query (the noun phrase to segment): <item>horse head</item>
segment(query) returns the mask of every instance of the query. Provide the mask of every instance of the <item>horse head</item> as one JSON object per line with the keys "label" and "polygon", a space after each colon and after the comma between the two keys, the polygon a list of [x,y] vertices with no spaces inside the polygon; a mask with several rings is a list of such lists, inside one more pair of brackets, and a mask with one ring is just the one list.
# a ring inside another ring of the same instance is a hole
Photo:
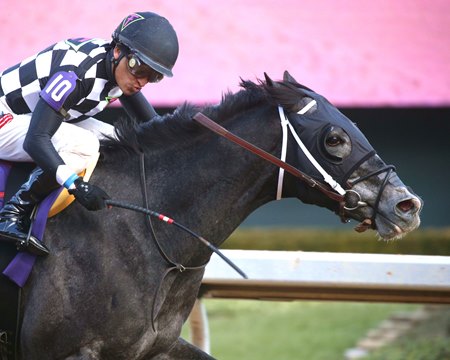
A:
{"label": "horse head", "polygon": [[354,229],[361,232],[373,227],[381,238],[387,240],[401,237],[419,226],[422,203],[421,199],[405,186],[396,173],[394,167],[386,164],[377,154],[369,142],[356,125],[352,122],[324,97],[299,83],[286,71],[283,81],[274,82],[265,74],[266,81],[264,86],[270,96],[279,107],[282,126],[286,132],[283,136],[287,137],[287,129],[291,130],[286,152],[287,162],[319,182],[324,183],[342,196],[342,202],[337,200],[287,174],[283,186],[283,197],[296,197],[306,203],[312,203],[329,209],[339,214],[344,221],[351,217],[361,223]]}

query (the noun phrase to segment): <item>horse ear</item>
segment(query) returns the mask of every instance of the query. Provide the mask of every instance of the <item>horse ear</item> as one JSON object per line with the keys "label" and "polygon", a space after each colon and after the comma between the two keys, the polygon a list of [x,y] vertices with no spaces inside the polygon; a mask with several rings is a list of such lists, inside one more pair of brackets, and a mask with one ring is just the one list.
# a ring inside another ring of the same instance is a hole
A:
{"label": "horse ear", "polygon": [[274,85],[274,83],[272,79],[268,76],[266,72],[264,72],[264,74],[265,80],[267,85],[273,87]]}
{"label": "horse ear", "polygon": [[283,79],[284,81],[298,84],[298,83],[290,73],[286,70],[285,72],[284,70]]}

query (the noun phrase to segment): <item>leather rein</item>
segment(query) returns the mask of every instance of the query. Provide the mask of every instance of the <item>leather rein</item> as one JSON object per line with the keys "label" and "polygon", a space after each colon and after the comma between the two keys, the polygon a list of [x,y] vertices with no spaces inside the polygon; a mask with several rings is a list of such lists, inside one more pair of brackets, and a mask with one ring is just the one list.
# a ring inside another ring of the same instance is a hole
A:
{"label": "leather rein", "polygon": [[275,156],[241,138],[227,130],[215,122],[205,115],[199,112],[193,117],[197,122],[211,130],[255,154],[264,159],[281,168],[305,182],[310,186],[318,189],[330,198],[341,203],[344,199],[344,196],[328,188],[323,184],[289,164],[281,160]]}
{"label": "leather rein", "polygon": [[[322,168],[305,147],[298,136],[293,129],[288,118],[284,113],[283,107],[279,106],[278,108],[283,130],[283,137],[282,160],[275,156],[237,136],[212,120],[201,112],[196,113],[193,118],[197,122],[217,134],[231,141],[280,168],[279,181],[277,192],[277,201],[281,196],[281,191],[283,180],[283,172],[285,171],[298,178],[311,187],[317,189],[329,198],[339,203],[339,210],[338,214],[343,222],[348,222],[349,220],[344,211],[351,211],[363,206],[370,206],[366,202],[362,201],[359,193],[351,189],[355,184],[374,176],[386,172],[386,174],[381,185],[375,202],[373,206],[373,214],[371,219],[364,220],[366,227],[375,227],[375,220],[382,194],[386,186],[391,172],[396,170],[391,164],[361,177],[352,182],[348,182],[349,188],[345,190]],[[287,126],[289,126],[293,136],[304,153],[324,178],[325,183],[320,182],[289,164],[284,161],[286,152],[287,140]],[[315,103],[315,99],[298,112],[298,114],[305,114]]]}

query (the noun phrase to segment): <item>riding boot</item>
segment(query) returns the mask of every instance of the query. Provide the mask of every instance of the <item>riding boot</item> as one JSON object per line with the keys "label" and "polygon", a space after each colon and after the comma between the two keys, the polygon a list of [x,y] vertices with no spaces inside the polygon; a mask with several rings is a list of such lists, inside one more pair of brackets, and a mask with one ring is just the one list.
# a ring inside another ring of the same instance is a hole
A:
{"label": "riding boot", "polygon": [[31,173],[26,183],[22,185],[18,191],[5,205],[0,211],[0,241],[11,242],[15,244],[19,250],[25,250],[36,255],[45,255],[49,254],[48,248],[32,235],[28,235],[31,222],[31,216],[34,208],[50,193],[59,186],[54,177],[44,173],[42,169],[37,166]]}

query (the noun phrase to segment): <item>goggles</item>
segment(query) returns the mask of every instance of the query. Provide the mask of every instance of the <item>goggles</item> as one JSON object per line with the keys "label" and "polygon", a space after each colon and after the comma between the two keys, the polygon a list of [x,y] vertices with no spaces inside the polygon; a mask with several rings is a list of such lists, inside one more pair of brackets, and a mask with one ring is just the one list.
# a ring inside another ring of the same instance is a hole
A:
{"label": "goggles", "polygon": [[136,54],[130,53],[127,57],[127,66],[128,70],[131,74],[137,78],[146,78],[149,83],[155,83],[160,81],[163,79],[164,75],[156,71],[149,66],[144,63],[138,58]]}

